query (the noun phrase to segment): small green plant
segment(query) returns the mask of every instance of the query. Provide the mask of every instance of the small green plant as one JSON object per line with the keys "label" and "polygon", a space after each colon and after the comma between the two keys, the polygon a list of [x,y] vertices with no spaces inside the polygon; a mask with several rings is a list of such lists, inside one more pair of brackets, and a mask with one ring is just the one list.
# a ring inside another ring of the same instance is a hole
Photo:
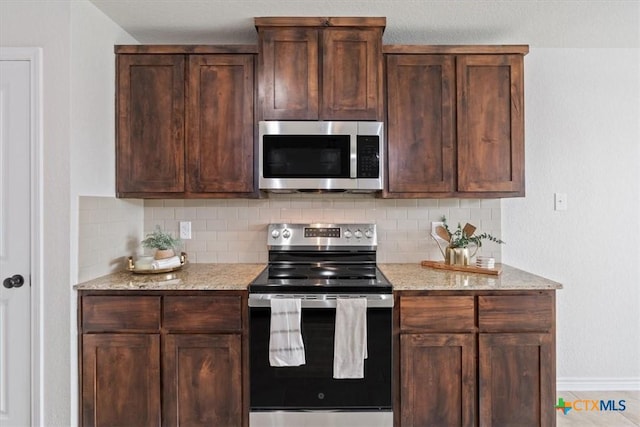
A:
{"label": "small green plant", "polygon": [[146,235],[144,240],[141,241],[143,247],[150,249],[158,249],[160,250],[175,249],[182,243],[179,238],[175,238],[170,234],[162,230],[160,226],[156,226],[155,230],[151,233]]}
{"label": "small green plant", "polygon": [[[457,228],[453,233],[449,228],[446,221],[446,217],[442,216],[441,220],[445,229],[450,237],[449,244],[448,246],[452,248],[464,248],[471,244],[475,244],[478,248],[482,246],[482,240],[485,239],[500,244],[504,244],[505,242],[487,233],[477,234],[474,233],[476,227],[470,226],[474,230],[468,235],[458,222]],[[465,228],[470,225],[468,223]]]}

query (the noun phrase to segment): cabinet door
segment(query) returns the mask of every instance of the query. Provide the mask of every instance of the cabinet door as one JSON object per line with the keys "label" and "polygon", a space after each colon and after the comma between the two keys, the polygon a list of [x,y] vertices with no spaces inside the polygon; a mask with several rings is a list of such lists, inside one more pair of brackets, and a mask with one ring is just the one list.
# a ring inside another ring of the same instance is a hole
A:
{"label": "cabinet door", "polygon": [[465,55],[457,57],[458,116],[457,120],[458,140],[458,192],[506,192],[512,195],[524,195],[524,104],[523,59],[522,55]]}
{"label": "cabinet door", "polygon": [[183,55],[117,55],[117,111],[116,176],[118,196],[134,196],[146,193],[180,193],[184,191],[184,75],[185,60]]}
{"label": "cabinet door", "polygon": [[381,46],[382,30],[378,28],[369,29],[328,28],[321,30],[322,38],[322,94],[320,118],[324,120],[382,120],[382,53]]}
{"label": "cabinet door", "polygon": [[401,368],[400,379],[401,423],[402,427],[415,426],[475,426],[476,407],[475,386],[475,343],[474,334],[405,334],[400,337]]}
{"label": "cabinet door", "polygon": [[537,426],[555,426],[555,377],[552,335],[547,333],[505,333],[503,334],[479,334],[479,388],[480,426],[506,426],[510,425]]}
{"label": "cabinet door", "polygon": [[252,193],[254,189],[254,167],[253,163],[254,141],[254,121],[253,106],[254,74],[253,55],[190,55],[188,66],[187,145],[187,168],[188,174],[187,191],[191,193],[214,193],[221,196],[242,193]]}
{"label": "cabinet door", "polygon": [[260,96],[263,120],[317,120],[319,116],[319,83],[318,68],[319,64],[318,35],[317,29],[311,28],[291,28],[277,29],[265,28],[260,30],[261,53],[260,58]]}
{"label": "cabinet door", "polygon": [[82,339],[82,389],[81,418],[83,426],[152,426],[157,427],[160,423],[160,339],[158,334],[83,334]]}
{"label": "cabinet door", "polygon": [[163,426],[224,426],[233,427],[242,425],[242,407],[241,337],[237,334],[225,335],[206,335],[168,334],[164,340],[163,349],[164,358],[163,365]]}
{"label": "cabinet door", "polygon": [[387,55],[388,138],[388,193],[404,193],[408,196],[418,197],[435,192],[455,192],[455,69],[453,57],[440,55]]}

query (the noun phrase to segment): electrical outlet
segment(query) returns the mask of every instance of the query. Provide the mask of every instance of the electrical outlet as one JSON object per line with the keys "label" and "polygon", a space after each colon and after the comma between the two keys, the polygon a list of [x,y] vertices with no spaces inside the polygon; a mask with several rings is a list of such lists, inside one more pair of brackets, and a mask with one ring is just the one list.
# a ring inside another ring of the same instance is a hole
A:
{"label": "electrical outlet", "polygon": [[567,209],[567,194],[565,193],[554,193],[554,209],[557,211],[566,211]]}
{"label": "electrical outlet", "polygon": [[180,238],[183,239],[191,239],[191,222],[189,221],[180,221],[179,227],[180,233]]}
{"label": "electrical outlet", "polygon": [[436,232],[436,228],[439,226],[443,226],[444,224],[444,222],[440,221],[432,221],[431,224],[431,235],[433,238],[442,242],[445,242],[445,240],[444,240],[438,236]]}

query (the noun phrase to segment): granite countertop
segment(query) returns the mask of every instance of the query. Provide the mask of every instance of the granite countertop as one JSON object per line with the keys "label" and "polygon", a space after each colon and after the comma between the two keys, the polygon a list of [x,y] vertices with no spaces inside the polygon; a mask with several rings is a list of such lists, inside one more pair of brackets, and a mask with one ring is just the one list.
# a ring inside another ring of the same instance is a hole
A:
{"label": "granite countertop", "polygon": [[381,270],[393,285],[394,290],[545,290],[562,289],[562,284],[547,279],[504,264],[497,264],[503,270],[499,276],[479,273],[469,273],[436,269],[422,266],[418,263],[406,264],[379,264]]}
{"label": "granite countertop", "polygon": [[[73,289],[80,290],[246,290],[249,283],[265,268],[264,264],[230,264],[189,263],[179,270],[171,273],[149,274],[137,274],[127,271],[113,273],[76,285]],[[394,290],[528,290],[562,289],[561,284],[504,264],[500,265],[502,272],[499,276],[484,274],[449,271],[424,267],[417,263],[405,264],[380,264],[379,267],[393,285]]]}
{"label": "granite countertop", "polygon": [[235,264],[189,263],[177,271],[169,273],[149,274],[135,274],[129,271],[117,272],[76,285],[73,289],[80,290],[246,290],[249,283],[265,268],[265,264]]}

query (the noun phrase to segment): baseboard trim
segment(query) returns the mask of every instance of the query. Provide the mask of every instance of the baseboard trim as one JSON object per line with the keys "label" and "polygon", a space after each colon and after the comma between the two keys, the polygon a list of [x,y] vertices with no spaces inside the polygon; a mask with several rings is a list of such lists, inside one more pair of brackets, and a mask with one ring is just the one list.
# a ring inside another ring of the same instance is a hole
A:
{"label": "baseboard trim", "polygon": [[577,378],[566,377],[564,378],[557,378],[556,385],[557,390],[562,391],[640,391],[640,377],[622,378],[585,378],[581,377]]}

